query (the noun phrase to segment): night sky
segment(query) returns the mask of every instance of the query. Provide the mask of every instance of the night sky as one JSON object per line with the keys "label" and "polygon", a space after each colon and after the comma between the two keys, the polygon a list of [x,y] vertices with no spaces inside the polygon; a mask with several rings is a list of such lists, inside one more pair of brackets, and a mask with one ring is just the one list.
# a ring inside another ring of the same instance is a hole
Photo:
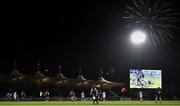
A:
{"label": "night sky", "polygon": [[[129,77],[129,69],[139,68],[148,69],[163,69],[163,84],[166,85],[179,86],[180,84],[177,80],[179,80],[180,72],[180,45],[179,29],[175,31],[174,38],[156,46],[146,43],[136,48],[129,40],[129,34],[132,32],[124,27],[125,22],[122,18],[125,7],[125,0],[80,0],[82,1],[74,0],[60,0],[60,2],[11,2],[1,3],[2,7],[1,8],[1,31],[0,46],[1,50],[0,61],[1,73],[10,73],[13,67],[13,62],[15,58],[17,61],[17,67],[21,73],[28,74],[34,74],[37,70],[37,62],[41,62],[41,72],[45,74],[45,75],[54,76],[58,73],[58,65],[61,64],[64,75],[68,77],[76,78],[79,68],[82,67],[82,74],[88,79],[97,79],[99,75],[99,70],[102,68],[104,72],[103,76],[107,79],[112,81],[128,83]],[[48,72],[44,71],[45,64],[48,69]],[[179,4],[176,0],[175,7],[178,7]],[[112,74],[110,68],[115,69]],[[106,73],[111,73],[111,76],[106,74]]]}

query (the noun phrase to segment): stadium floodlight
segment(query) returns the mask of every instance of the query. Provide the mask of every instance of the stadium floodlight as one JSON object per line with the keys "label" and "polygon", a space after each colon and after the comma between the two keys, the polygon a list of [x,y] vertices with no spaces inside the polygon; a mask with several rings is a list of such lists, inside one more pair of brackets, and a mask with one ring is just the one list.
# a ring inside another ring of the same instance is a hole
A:
{"label": "stadium floodlight", "polygon": [[140,44],[144,42],[146,38],[146,34],[144,32],[140,31],[136,31],[132,33],[130,37],[130,38],[134,45],[135,44]]}

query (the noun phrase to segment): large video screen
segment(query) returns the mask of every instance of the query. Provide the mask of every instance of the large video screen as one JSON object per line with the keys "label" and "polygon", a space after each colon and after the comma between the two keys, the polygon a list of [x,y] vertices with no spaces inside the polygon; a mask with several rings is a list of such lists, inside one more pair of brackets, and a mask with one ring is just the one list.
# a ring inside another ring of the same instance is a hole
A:
{"label": "large video screen", "polygon": [[159,88],[157,87],[162,88],[162,71],[160,70],[156,70],[140,69],[130,69],[130,88],[149,88],[156,89]]}

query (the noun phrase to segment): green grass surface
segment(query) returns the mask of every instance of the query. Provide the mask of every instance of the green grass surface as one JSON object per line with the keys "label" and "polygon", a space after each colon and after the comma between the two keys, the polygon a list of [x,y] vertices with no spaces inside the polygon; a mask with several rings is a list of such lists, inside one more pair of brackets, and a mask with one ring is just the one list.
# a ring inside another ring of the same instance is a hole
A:
{"label": "green grass surface", "polygon": [[[94,106],[92,102],[93,101],[84,101],[86,102],[77,101],[73,102],[69,101],[47,101],[49,102],[41,101],[30,101],[26,102],[0,102],[0,106]],[[144,102],[136,101],[103,101],[105,102],[100,101],[99,102],[98,106],[164,106],[162,105],[167,106],[180,106],[180,101],[162,101],[162,103],[155,103],[155,101],[142,101]]]}

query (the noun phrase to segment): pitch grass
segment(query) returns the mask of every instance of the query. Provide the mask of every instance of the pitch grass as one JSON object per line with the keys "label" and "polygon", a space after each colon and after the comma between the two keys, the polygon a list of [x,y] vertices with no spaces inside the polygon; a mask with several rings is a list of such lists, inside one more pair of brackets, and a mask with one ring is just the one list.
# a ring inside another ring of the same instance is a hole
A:
{"label": "pitch grass", "polygon": [[[84,101],[86,102],[77,101],[73,102],[69,101],[47,101],[49,102],[43,101],[31,101],[23,102],[19,101],[21,102],[0,102],[0,106],[94,106],[97,104],[93,105],[92,101]],[[102,102],[104,101],[99,101],[99,104],[96,106],[164,106],[162,105],[169,106],[180,106],[180,101],[162,101],[162,103],[155,103],[155,101],[142,101],[144,102],[136,101],[106,101]]]}

